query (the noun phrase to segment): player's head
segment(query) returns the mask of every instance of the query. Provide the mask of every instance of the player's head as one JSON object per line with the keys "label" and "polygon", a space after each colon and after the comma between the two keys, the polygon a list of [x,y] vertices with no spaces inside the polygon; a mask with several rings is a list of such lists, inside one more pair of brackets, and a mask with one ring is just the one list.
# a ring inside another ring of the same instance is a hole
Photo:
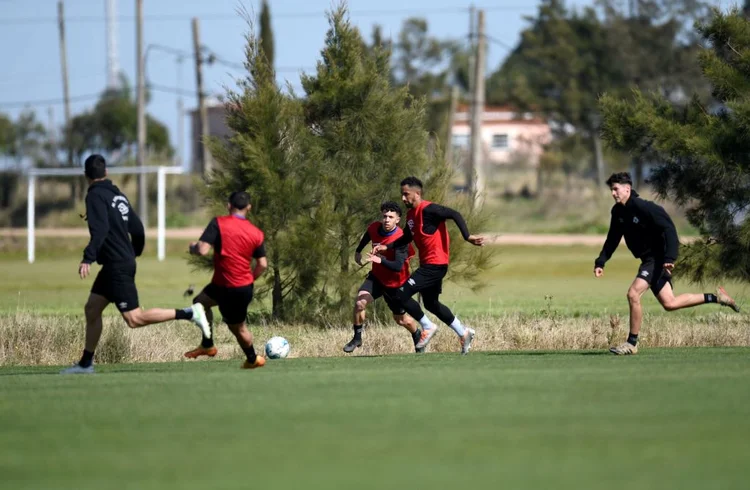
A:
{"label": "player's head", "polygon": [[91,182],[104,179],[107,175],[106,162],[103,156],[96,154],[92,154],[85,161],[85,170],[84,172],[87,179]]}
{"label": "player's head", "polygon": [[621,172],[617,173],[613,173],[605,183],[610,187],[612,196],[616,203],[621,204],[625,204],[630,197],[633,183],[630,174],[627,172]]}
{"label": "player's head", "polygon": [[421,198],[423,186],[422,181],[413,176],[409,176],[401,181],[401,191],[402,201],[407,208],[412,208],[416,206],[421,202]]}
{"label": "player's head", "polygon": [[398,203],[391,201],[387,201],[382,203],[380,208],[382,217],[381,222],[384,229],[387,232],[394,230],[398,225],[401,215],[401,208]]}
{"label": "player's head", "polygon": [[234,191],[229,197],[227,207],[230,214],[241,214],[246,215],[249,211],[251,207],[250,201],[250,197],[248,193],[243,191]]}

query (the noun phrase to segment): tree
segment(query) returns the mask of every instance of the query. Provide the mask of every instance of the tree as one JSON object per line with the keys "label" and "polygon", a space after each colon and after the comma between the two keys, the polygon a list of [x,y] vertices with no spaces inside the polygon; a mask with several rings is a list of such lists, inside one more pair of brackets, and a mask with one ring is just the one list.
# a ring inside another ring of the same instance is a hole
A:
{"label": "tree", "polygon": [[269,66],[273,68],[274,66],[274,40],[270,14],[270,9],[267,0],[263,0],[259,19],[260,29],[260,40],[261,50],[266,59]]}
{"label": "tree", "polygon": [[746,137],[750,121],[750,104],[745,95],[750,89],[750,23],[736,7],[726,14],[714,9],[710,21],[698,25],[697,30],[707,47],[700,50],[699,61],[702,73],[712,88],[713,98],[719,103],[712,106],[696,95],[685,107],[677,107],[661,93],[646,94],[636,89],[628,99],[606,94],[601,98],[600,106],[604,116],[603,134],[606,141],[614,147],[660,163],[651,178],[651,184],[662,198],[673,199],[677,204],[688,208],[687,218],[701,233],[703,241],[682,247],[682,255],[677,270],[697,281],[728,276],[747,281],[750,277],[750,257],[747,253],[750,242],[750,221],[746,211],[750,205],[750,142]]}
{"label": "tree", "polygon": [[25,162],[33,166],[38,166],[46,160],[45,150],[46,138],[46,129],[36,118],[35,111],[26,108],[18,116],[15,122],[11,122],[7,117],[0,117],[0,153],[4,154],[11,159],[15,171],[2,177],[2,189],[0,189],[0,207],[8,207],[11,203],[14,196],[18,181],[18,176],[17,172],[21,170]]}

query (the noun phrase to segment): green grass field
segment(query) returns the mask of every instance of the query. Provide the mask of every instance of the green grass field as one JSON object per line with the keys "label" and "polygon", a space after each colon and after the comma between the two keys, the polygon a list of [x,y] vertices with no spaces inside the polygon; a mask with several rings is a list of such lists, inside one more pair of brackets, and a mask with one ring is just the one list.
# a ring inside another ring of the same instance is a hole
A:
{"label": "green grass field", "polygon": [[318,359],[272,361],[260,371],[240,371],[237,362],[211,362],[101,366],[96,376],[59,377],[56,368],[7,368],[0,371],[0,471],[4,489],[138,489],[355,488],[364,489],[405,488],[707,489],[746,489],[750,470],[746,460],[750,430],[750,349],[654,349],[636,357],[617,358],[598,352],[474,354]]}

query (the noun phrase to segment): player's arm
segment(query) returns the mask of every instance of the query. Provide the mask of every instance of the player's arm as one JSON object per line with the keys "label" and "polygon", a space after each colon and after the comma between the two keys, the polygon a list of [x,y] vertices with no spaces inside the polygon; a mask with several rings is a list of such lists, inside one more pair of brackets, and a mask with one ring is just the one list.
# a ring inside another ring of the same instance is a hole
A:
{"label": "player's arm", "polygon": [[394,260],[389,260],[382,256],[374,253],[368,256],[368,261],[382,264],[382,265],[395,272],[400,272],[408,256],[408,249],[409,245],[408,244],[395,249],[395,255]]}
{"label": "player's arm", "polygon": [[252,272],[253,277],[256,279],[260,277],[267,269],[268,265],[266,254],[265,245],[263,241],[258,248],[256,248],[252,256],[255,262]]}
{"label": "player's arm", "polygon": [[611,257],[619,245],[623,235],[623,230],[613,213],[611,220],[610,227],[603,247],[598,257],[595,261],[595,275],[598,277],[602,275],[605,264]]}
{"label": "player's arm", "polygon": [[361,261],[362,260],[361,253],[364,248],[370,241],[370,236],[367,230],[366,230],[363,235],[355,251],[355,261],[358,265],[362,266],[363,265]]}
{"label": "player's arm", "polygon": [[650,202],[646,204],[646,210],[654,224],[655,228],[663,233],[665,240],[666,248],[664,260],[666,264],[674,264],[678,257],[679,247],[679,241],[675,226],[672,220],[662,206]]}
{"label": "player's arm", "polygon": [[218,222],[215,217],[208,225],[201,236],[198,242],[194,242],[189,245],[189,254],[203,256],[207,255],[211,248],[216,242],[219,236],[219,231]]}
{"label": "player's arm", "polygon": [[90,234],[90,240],[83,253],[82,264],[90,264],[96,261],[99,252],[106,238],[109,231],[109,225],[108,208],[107,204],[99,195],[89,193],[86,198],[86,211],[88,226]]}
{"label": "player's arm", "polygon": [[427,219],[437,222],[444,221],[449,219],[454,221],[459,229],[464,240],[478,246],[483,245],[484,237],[470,234],[468,227],[463,217],[458,211],[451,208],[433,203],[427,206],[423,212],[423,216]]}
{"label": "player's arm", "polygon": [[131,207],[128,217],[128,231],[131,237],[131,240],[136,257],[140,257],[145,247],[145,230],[142,222],[138,216]]}

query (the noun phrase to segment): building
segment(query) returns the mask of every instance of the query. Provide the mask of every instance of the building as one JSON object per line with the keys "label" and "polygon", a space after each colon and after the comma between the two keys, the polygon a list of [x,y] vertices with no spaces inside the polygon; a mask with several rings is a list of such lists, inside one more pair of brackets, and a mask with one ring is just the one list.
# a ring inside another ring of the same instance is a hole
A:
{"label": "building", "polygon": [[[213,137],[225,138],[231,136],[231,131],[226,124],[225,113],[225,106],[222,102],[207,100],[206,104],[208,113],[209,135]],[[191,120],[191,134],[190,143],[191,147],[190,170],[194,173],[202,173],[203,166],[202,157],[202,146],[199,122],[200,113],[198,109],[194,109],[190,114]]]}

